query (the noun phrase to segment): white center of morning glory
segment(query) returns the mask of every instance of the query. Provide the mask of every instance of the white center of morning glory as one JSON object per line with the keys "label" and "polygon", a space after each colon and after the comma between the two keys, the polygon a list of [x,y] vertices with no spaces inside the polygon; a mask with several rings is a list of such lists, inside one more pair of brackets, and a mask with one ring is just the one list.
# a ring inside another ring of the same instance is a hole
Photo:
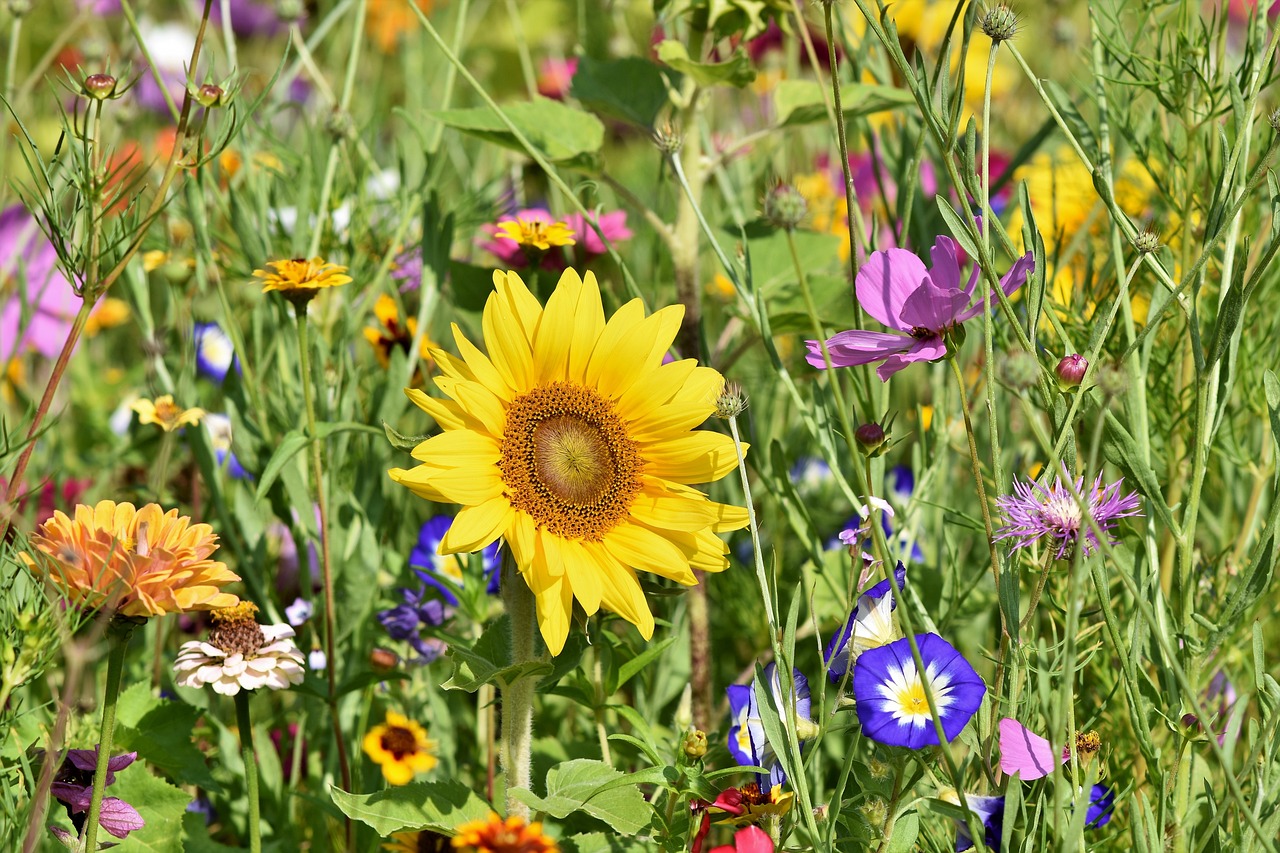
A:
{"label": "white center of morning glory", "polygon": [[[931,717],[923,683],[913,661],[908,660],[900,667],[889,665],[887,677],[876,689],[882,700],[882,710],[891,715],[898,724],[922,727],[931,721]],[[944,716],[953,703],[950,675],[937,673],[931,663],[925,672],[939,717]]]}

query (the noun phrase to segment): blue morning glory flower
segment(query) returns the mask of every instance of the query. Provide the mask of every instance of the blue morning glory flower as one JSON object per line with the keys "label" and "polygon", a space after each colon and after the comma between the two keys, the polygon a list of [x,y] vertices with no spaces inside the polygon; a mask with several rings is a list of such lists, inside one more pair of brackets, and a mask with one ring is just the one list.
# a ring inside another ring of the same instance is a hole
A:
{"label": "blue morning glory flower", "polygon": [[[439,546],[454,520],[448,516],[436,516],[424,523],[420,530],[418,542],[410,554],[409,563],[424,582],[437,590],[447,604],[456,607],[459,603],[455,594],[440,578],[446,578],[456,586],[465,585],[463,570],[468,555],[440,555]],[[500,560],[497,541],[481,551],[488,593],[496,594],[499,588]]]}
{"label": "blue morning glory flower", "polygon": [[939,744],[923,684],[928,683],[947,741],[953,740],[979,709],[987,688],[983,680],[957,650],[935,633],[917,635],[916,640],[925,669],[923,676],[917,670],[907,638],[863,652],[855,661],[852,679],[858,716],[865,735],[882,744],[918,749]]}
{"label": "blue morning glory flower", "polygon": [[223,382],[236,359],[233,344],[224,331],[215,323],[195,323],[193,333],[197,372],[219,383]]}
{"label": "blue morning glory flower", "polygon": [[[786,775],[777,759],[773,746],[768,742],[760,715],[758,699],[754,685],[731,685],[726,688],[730,705],[731,723],[728,734],[728,749],[739,766],[755,766],[768,767],[770,771],[767,782],[763,776],[759,780],[760,791],[769,790],[786,782]],[[798,670],[793,670],[794,688],[796,699],[796,716],[798,723],[810,724],[811,700],[807,678]],[[779,716],[785,718],[786,712],[776,665],[771,663],[764,667],[764,677],[770,683],[773,702]]]}
{"label": "blue morning glory flower", "polygon": [[914,475],[910,467],[903,465],[898,465],[890,469],[887,473],[886,478],[891,495],[902,505],[908,503],[914,491],[915,480]]}
{"label": "blue morning glory flower", "polygon": [[1086,828],[1098,828],[1109,822],[1114,812],[1114,792],[1105,785],[1095,784],[1091,788],[1090,801],[1086,814]]}
{"label": "blue morning glory flower", "polygon": [[[843,679],[851,664],[862,652],[888,644],[896,638],[891,615],[896,606],[891,581],[887,578],[862,592],[858,599],[843,628],[831,638],[823,655],[829,679],[836,685]],[[906,571],[900,562],[894,572],[900,588],[905,584]]]}
{"label": "blue morning glory flower", "polygon": [[230,418],[226,414],[206,413],[204,423],[209,433],[216,463],[220,468],[225,466],[228,476],[234,479],[248,480],[252,477],[241,465],[232,450],[232,427]]}
{"label": "blue morning glory flower", "polygon": [[[973,794],[966,794],[965,799],[969,808],[979,819],[984,829],[984,842],[987,848],[995,853],[1000,850],[1005,812],[1004,796],[981,796]],[[971,849],[974,845],[967,823],[962,820],[956,820],[957,836],[955,848],[957,853]],[[959,798],[953,793],[942,798],[959,806]]]}

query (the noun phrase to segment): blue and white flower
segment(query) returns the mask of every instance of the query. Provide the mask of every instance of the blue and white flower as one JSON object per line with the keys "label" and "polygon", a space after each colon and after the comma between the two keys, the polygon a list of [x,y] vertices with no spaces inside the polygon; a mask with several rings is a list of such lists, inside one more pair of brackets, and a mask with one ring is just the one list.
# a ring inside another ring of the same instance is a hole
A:
{"label": "blue and white flower", "polygon": [[863,652],[854,664],[852,680],[858,715],[864,734],[879,743],[916,749],[939,744],[925,689],[931,693],[947,742],[954,740],[980,707],[986,691],[986,684],[958,651],[937,634],[918,634],[916,640],[925,669],[922,675],[915,665],[907,638]]}
{"label": "blue and white flower", "polygon": [[1109,822],[1114,812],[1114,792],[1105,785],[1095,784],[1091,788],[1089,805],[1086,814],[1086,828],[1098,828]]}
{"label": "blue and white flower", "polygon": [[250,475],[242,466],[232,451],[232,424],[230,419],[226,414],[206,413],[203,422],[208,431],[216,462],[219,467],[225,467],[228,475],[234,479],[251,479]]}
{"label": "blue and white flower", "polygon": [[[893,642],[897,636],[891,615],[896,606],[891,581],[887,578],[863,592],[858,598],[854,607],[842,629],[830,639],[824,655],[824,661],[830,681],[836,685],[843,679],[850,666],[862,652]],[[906,570],[900,562],[894,571],[899,589],[905,584]]]}
{"label": "blue and white flower", "polygon": [[[1002,839],[1005,810],[1005,801],[1003,796],[982,796],[974,794],[965,794],[964,798],[968,807],[978,818],[983,827],[985,846],[994,853],[998,853]],[[955,849],[957,853],[973,848],[974,843],[966,821],[956,819],[957,835]],[[961,805],[960,799],[954,790],[949,789],[938,794],[940,799],[957,806]]]}
{"label": "blue and white flower", "polygon": [[219,383],[223,382],[235,362],[235,351],[231,340],[216,323],[195,323],[193,334],[197,372]]}
{"label": "blue and white flower", "polygon": [[[465,587],[464,568],[469,555],[443,555],[439,553],[440,544],[454,520],[448,516],[436,516],[423,524],[420,530],[418,542],[410,554],[409,564],[423,581],[438,591],[441,597],[449,606],[456,607],[459,603],[455,593],[442,579],[446,579],[456,587]],[[500,560],[496,541],[481,552],[488,593],[494,594],[498,593]]]}
{"label": "blue and white flower", "polygon": [[[756,684],[750,685],[731,685],[726,689],[730,705],[731,724],[728,735],[728,749],[739,766],[755,766],[766,767],[770,770],[767,781],[762,775],[759,780],[760,791],[768,791],[786,782],[786,775],[777,759],[774,747],[767,739],[760,713]],[[810,691],[806,677],[798,670],[793,671],[797,727],[801,729],[812,728]],[[780,718],[786,719],[787,713],[776,665],[771,663],[764,667],[764,677],[770,684],[773,703]]]}

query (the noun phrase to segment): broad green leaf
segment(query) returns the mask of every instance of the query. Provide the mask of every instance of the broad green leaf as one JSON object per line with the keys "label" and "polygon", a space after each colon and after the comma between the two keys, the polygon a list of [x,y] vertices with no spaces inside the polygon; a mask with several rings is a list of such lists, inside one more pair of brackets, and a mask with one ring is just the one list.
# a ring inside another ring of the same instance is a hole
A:
{"label": "broad green leaf", "polygon": [[204,754],[192,741],[192,733],[201,711],[193,706],[152,696],[149,683],[138,682],[122,693],[118,702],[114,753],[137,751],[142,759],[160,768],[173,779],[186,784],[192,784],[216,793],[222,790],[209,771]]}
{"label": "broad green leaf", "polygon": [[919,832],[919,815],[913,811],[898,817],[894,825],[893,833],[888,846],[889,853],[908,853],[914,849]]}
{"label": "broad green leaf", "polygon": [[552,663],[533,661],[512,665],[510,658],[509,619],[504,616],[493,622],[471,649],[457,644],[451,646],[448,655],[454,664],[453,674],[442,686],[446,689],[459,689],[474,693],[482,684],[493,683],[500,687],[525,677],[544,677],[553,671]]}
{"label": "broad green leaf", "polygon": [[459,781],[449,780],[438,782],[420,782],[404,786],[398,786],[370,794],[352,794],[331,786],[330,793],[334,804],[349,817],[367,824],[384,837],[401,830],[426,828],[443,833],[450,833],[461,823],[485,819],[492,807]]}
{"label": "broad green leaf", "polygon": [[288,431],[281,440],[272,454],[263,472],[257,488],[256,499],[261,500],[278,477],[283,469],[292,459],[295,455],[305,447],[308,441],[307,436],[300,430],[295,430]]}
{"label": "broad green leaf", "polygon": [[[811,80],[782,80],[773,92],[778,126],[793,126],[824,122],[827,118],[823,87]],[[912,94],[904,89],[876,84],[854,84],[841,86],[842,108],[847,120],[875,113],[896,109],[915,102]]]}
{"label": "broad green leaf", "polygon": [[622,853],[630,851],[657,849],[647,845],[639,847],[634,839],[624,842],[621,839],[599,832],[572,835],[558,840],[560,848],[564,853]]}
{"label": "broad green leaf", "polygon": [[579,60],[570,91],[572,96],[595,111],[646,128],[652,128],[659,113],[669,102],[668,85],[679,86],[679,75],[643,58],[630,57],[614,60],[597,60],[583,55]]}
{"label": "broad green leaf", "polygon": [[574,812],[583,811],[601,820],[623,835],[634,835],[649,825],[652,815],[651,808],[636,785],[628,777],[601,761],[577,759],[557,764],[549,771],[546,782],[547,794],[544,799],[525,789],[511,789],[510,794],[535,809],[561,820]]}
{"label": "broad green leaf", "polygon": [[[142,764],[135,764],[116,775],[116,782],[107,791],[108,796],[118,797],[136,808],[146,823],[142,829],[131,833],[120,849],[132,851],[147,851],[151,853],[180,853],[184,850],[182,822],[192,795],[177,788],[151,773]],[[114,840],[101,833],[102,840]]]}
{"label": "broad green leaf", "polygon": [[209,831],[205,824],[204,816],[195,812],[187,812],[183,817],[182,822],[184,837],[183,849],[185,853],[234,853],[242,848],[228,846],[215,841],[209,836]]}
{"label": "broad green leaf", "polygon": [[667,40],[660,43],[656,49],[659,60],[676,70],[689,75],[701,86],[730,85],[740,89],[755,80],[756,72],[744,50],[738,48],[728,61],[720,63],[701,63],[691,59],[684,44],[673,40]]}
{"label": "broad green leaf", "polygon": [[[501,107],[507,118],[542,155],[554,162],[574,162],[585,164],[604,144],[604,126],[595,116],[554,100],[539,98],[532,101],[512,103]],[[433,111],[431,115],[445,125],[467,134],[513,150],[524,152],[524,147],[497,113],[487,107]]]}

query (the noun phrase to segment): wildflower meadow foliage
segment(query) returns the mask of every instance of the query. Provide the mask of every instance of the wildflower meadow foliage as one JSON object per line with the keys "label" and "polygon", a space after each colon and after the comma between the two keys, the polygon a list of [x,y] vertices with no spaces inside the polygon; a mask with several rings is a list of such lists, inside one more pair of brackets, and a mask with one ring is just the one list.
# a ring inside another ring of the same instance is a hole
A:
{"label": "wildflower meadow foliage", "polygon": [[857,851],[1276,851],[1280,846],[1280,623],[1275,615],[1280,507],[1280,179],[1279,4],[1237,0],[1052,0],[0,0],[0,851],[360,851],[522,853]]}

